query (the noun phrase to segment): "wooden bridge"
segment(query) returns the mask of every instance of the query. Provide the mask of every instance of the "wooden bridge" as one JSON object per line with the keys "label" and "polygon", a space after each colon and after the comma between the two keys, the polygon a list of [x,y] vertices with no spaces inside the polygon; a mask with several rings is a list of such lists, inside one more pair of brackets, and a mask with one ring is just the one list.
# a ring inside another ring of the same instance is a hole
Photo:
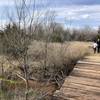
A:
{"label": "wooden bridge", "polygon": [[56,92],[58,93],[55,93],[61,97],[65,98],[65,100],[100,100],[100,55],[96,55],[98,54],[90,56],[85,57],[82,61],[79,61],[77,65],[75,67],[70,76],[66,78],[65,82],[60,90]]}

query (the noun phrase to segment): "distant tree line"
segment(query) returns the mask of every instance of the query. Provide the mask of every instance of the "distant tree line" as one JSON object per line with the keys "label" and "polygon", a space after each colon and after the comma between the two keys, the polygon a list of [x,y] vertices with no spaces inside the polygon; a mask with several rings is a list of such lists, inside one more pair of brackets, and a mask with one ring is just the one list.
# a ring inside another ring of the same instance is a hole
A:
{"label": "distant tree line", "polygon": [[[41,24],[33,26],[33,30],[35,26],[36,27],[37,27],[35,31],[32,35],[30,34],[28,34],[24,35],[28,38],[30,38],[35,40],[42,41],[46,39],[47,38],[49,38],[49,41],[52,42],[57,42],[72,41],[93,41],[98,37],[100,37],[100,28],[98,28],[98,30],[93,29],[88,26],[87,26],[83,28],[77,29],[73,28],[75,29],[69,29],[71,28],[64,29],[64,28],[61,24],[57,23],[50,23],[49,25],[45,27],[45,26]],[[18,24],[13,23],[12,25],[8,24],[7,26],[6,24],[6,27],[0,31],[0,36],[1,40],[5,43],[6,46],[9,46],[11,43],[10,42],[18,42],[19,41],[15,41],[19,39],[20,41],[21,42],[22,42],[23,38],[22,40],[22,35],[23,35],[25,30],[23,28],[19,29],[17,25]],[[26,29],[27,33],[29,33],[29,28]],[[10,41],[8,44],[7,41],[7,40],[8,38]],[[7,37],[7,38],[6,40],[5,38]],[[17,43],[19,46],[20,42],[19,44]]]}
{"label": "distant tree line", "polygon": [[[45,26],[41,24],[36,25],[31,28],[34,30],[35,26],[36,27],[35,31],[34,31],[30,31],[34,33],[30,34],[29,35],[30,27],[26,28],[26,30],[23,29],[25,28],[20,28],[19,30],[19,26],[16,24],[15,23],[6,25],[6,27],[0,31],[1,48],[5,48],[3,49],[3,53],[5,49],[6,51],[4,52],[10,53],[8,52],[13,52],[13,53],[19,55],[24,52],[25,48],[25,44],[26,46],[26,47],[30,44],[32,40],[43,41],[48,40],[50,42],[57,42],[74,41],[94,41],[98,39],[96,38],[100,38],[100,28],[98,28],[98,30],[93,29],[88,26],[83,27],[85,28],[75,29],[76,28],[72,29],[69,28],[65,29],[64,28],[61,24],[53,22],[53,23],[48,24],[50,25]],[[17,46],[17,50],[16,48]]]}

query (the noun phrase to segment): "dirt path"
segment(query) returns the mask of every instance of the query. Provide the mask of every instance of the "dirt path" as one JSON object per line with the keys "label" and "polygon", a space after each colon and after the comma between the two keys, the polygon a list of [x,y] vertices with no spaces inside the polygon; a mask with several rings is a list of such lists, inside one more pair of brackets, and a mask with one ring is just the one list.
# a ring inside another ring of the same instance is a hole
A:
{"label": "dirt path", "polygon": [[57,91],[57,94],[61,96],[62,97],[63,97],[67,100],[100,100],[100,55],[93,55],[85,57],[82,61],[79,61],[77,65],[75,67],[73,71],[70,76],[66,78],[65,82],[60,90],[61,91]]}

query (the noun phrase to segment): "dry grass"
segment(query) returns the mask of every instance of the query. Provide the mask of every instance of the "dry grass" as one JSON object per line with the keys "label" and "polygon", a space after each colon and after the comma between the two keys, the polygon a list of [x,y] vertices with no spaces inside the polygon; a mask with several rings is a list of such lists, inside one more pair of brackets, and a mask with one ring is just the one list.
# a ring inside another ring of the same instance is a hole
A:
{"label": "dry grass", "polygon": [[[45,65],[44,61],[46,60],[46,68],[50,73],[54,73],[58,71],[59,71],[64,68],[69,69],[66,67],[71,67],[71,63],[72,65],[74,64],[80,59],[84,57],[85,55],[89,54],[89,43],[79,42],[67,42],[62,44],[58,43],[49,43],[47,47],[47,48],[45,48],[45,43],[41,42],[34,41],[30,47],[29,48],[28,55],[29,53],[29,60],[28,60],[30,67],[29,71],[33,71],[35,73],[39,75],[35,76],[37,77],[35,78],[42,77],[42,71],[45,69],[43,69]],[[11,70],[16,69],[15,71],[17,70],[16,67],[20,65],[18,62],[19,61],[11,60],[10,62],[6,59],[4,57],[4,61],[1,59],[3,59],[2,57],[0,58],[1,62],[5,62],[3,63],[4,69],[5,72]],[[47,50],[47,56],[44,55],[46,55],[45,53],[45,49],[48,49]]]}
{"label": "dry grass", "polygon": [[[88,43],[80,42],[68,42],[67,44],[67,42],[62,44],[58,43],[49,43],[47,47],[47,58],[48,64],[52,64],[61,65],[64,63],[68,64],[66,63],[70,62],[71,59],[79,59],[83,57],[85,55],[89,53]],[[30,58],[33,57],[34,59],[30,59],[34,61],[35,60],[35,61],[39,60],[37,61],[44,60],[45,58],[45,43],[41,42],[43,43],[35,42],[33,42],[32,45],[31,45],[29,50]]]}
{"label": "dry grass", "polygon": [[[45,49],[45,43],[41,42],[34,41],[30,47],[29,48],[28,55],[29,53],[29,61],[28,61],[30,66],[28,71],[33,73],[29,76],[29,78],[33,78],[34,77],[40,81],[46,80],[46,82],[49,80],[50,81],[52,81],[58,84],[57,88],[50,86],[51,88],[47,87],[47,89],[51,90],[53,89],[52,93],[53,92],[57,90],[55,89],[58,89],[58,86],[61,87],[67,75],[71,72],[78,60],[83,58],[85,55],[89,54],[89,47],[88,43],[80,42],[67,42],[62,44],[58,43],[49,43]],[[7,77],[11,75],[11,79],[15,79],[14,78],[14,74],[17,72],[22,74],[21,70],[16,66],[20,66],[20,63],[19,65],[18,61],[13,60],[9,62],[6,58],[3,65],[6,76],[5,74],[6,78]],[[45,64],[44,61],[46,60],[46,68],[44,69]],[[47,54],[45,57],[45,51],[47,49]],[[42,87],[37,84],[38,83],[34,84],[39,86],[35,86],[38,87]],[[47,85],[44,85],[44,88],[46,88],[45,86]],[[43,84],[47,84],[47,83],[43,83]],[[2,56],[1,59],[2,61]],[[45,76],[44,74],[45,72]],[[46,59],[45,58],[46,56]],[[13,75],[13,78],[12,77]]]}
{"label": "dry grass", "polygon": [[[29,56],[30,60],[29,60],[31,67],[32,69],[33,67],[33,72],[35,68],[35,70],[34,74],[37,73],[36,77],[41,77],[43,78],[42,74],[43,70],[42,68],[44,68],[45,64],[44,62],[46,58],[46,67],[47,71],[51,74],[55,74],[59,72],[60,71],[65,70],[69,70],[73,69],[74,65],[76,64],[78,60],[83,58],[85,55],[89,54],[89,47],[90,43],[80,42],[67,42],[62,44],[58,43],[49,43],[47,46],[47,48],[45,48],[45,43],[41,42],[35,42],[37,41],[33,42],[31,46],[29,48]],[[45,59],[45,56],[45,49],[47,49],[47,55]],[[39,75],[41,76],[38,76]]]}

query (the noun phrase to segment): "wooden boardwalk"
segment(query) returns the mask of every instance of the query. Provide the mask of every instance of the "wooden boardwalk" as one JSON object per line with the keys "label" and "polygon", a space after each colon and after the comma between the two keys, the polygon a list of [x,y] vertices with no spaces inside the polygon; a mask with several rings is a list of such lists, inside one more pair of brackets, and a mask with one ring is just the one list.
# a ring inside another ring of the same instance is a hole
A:
{"label": "wooden boardwalk", "polygon": [[95,55],[91,56],[84,57],[86,58],[84,59],[83,60],[78,62],[78,63],[75,67],[70,76],[66,78],[65,82],[60,90],[60,91],[57,92],[57,94],[59,94],[61,96],[65,98],[65,100],[100,100],[100,55]]}

